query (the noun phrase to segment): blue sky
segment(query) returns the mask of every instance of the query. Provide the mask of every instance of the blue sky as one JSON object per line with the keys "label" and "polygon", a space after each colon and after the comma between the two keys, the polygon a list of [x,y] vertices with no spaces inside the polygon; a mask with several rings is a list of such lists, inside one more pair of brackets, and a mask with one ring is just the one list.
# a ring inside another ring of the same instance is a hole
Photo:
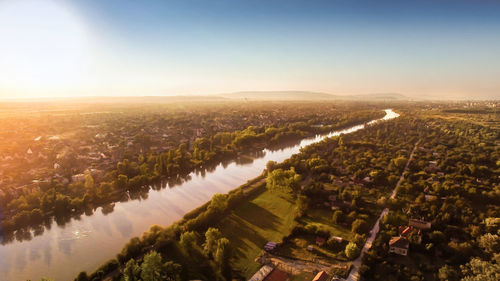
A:
{"label": "blue sky", "polygon": [[[396,92],[412,96],[435,98],[500,98],[500,1],[339,1],[252,0],[246,1],[210,1],[188,0],[178,1],[74,0],[2,0],[0,6],[0,55],[7,63],[0,64],[0,97],[19,96],[138,95],[205,94],[249,90],[305,90],[329,92],[336,94],[357,94],[383,92]],[[43,34],[41,43],[31,39],[34,33]],[[27,26],[19,32],[12,32],[19,25]]]}

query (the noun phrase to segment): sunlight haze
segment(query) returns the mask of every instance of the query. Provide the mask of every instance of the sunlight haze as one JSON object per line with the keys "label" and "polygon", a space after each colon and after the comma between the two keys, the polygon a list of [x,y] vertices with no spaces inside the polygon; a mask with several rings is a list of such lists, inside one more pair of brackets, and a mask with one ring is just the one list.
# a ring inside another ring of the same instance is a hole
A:
{"label": "sunlight haze", "polygon": [[448,1],[380,1],[376,7],[368,7],[369,1],[252,1],[148,1],[147,5],[138,1],[124,1],[2,0],[0,4],[0,99],[21,98],[103,96],[203,95],[242,91],[274,91],[295,90],[324,92],[339,95],[382,93],[400,93],[412,98],[440,99],[447,98],[472,99],[500,98],[500,17],[500,4],[495,1],[454,1],[452,6]]}

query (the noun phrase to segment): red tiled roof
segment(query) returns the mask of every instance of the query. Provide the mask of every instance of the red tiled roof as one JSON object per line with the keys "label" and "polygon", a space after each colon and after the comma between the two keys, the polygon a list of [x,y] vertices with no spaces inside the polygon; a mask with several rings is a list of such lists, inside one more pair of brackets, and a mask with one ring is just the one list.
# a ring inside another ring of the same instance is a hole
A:
{"label": "red tiled roof", "polygon": [[324,271],[322,271],[320,272],[316,275],[312,281],[327,281],[329,277],[327,273]]}
{"label": "red tiled roof", "polygon": [[409,241],[404,237],[392,237],[389,242],[389,245],[393,247],[408,249],[409,247]]}
{"label": "red tiled roof", "polygon": [[289,280],[289,278],[288,274],[276,268],[263,280],[266,281],[285,281]]}
{"label": "red tiled roof", "polygon": [[321,237],[317,237],[316,240],[316,244],[323,244],[327,241],[325,239]]}

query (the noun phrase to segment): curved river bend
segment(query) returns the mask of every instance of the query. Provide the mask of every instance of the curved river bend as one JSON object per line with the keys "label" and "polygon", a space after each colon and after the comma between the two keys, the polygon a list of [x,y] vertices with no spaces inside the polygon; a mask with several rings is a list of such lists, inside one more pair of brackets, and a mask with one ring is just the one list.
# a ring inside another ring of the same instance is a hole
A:
{"label": "curved river bend", "polygon": [[[83,216],[78,220],[72,220],[63,226],[59,226],[54,222],[50,229],[28,241],[19,242],[15,241],[0,247],[0,280],[38,280],[42,277],[52,278],[57,281],[62,280],[73,280],[80,271],[91,272],[106,261],[114,257],[132,237],[138,236],[155,224],[167,226],[183,217],[184,214],[205,203],[216,193],[225,193],[243,184],[261,174],[268,161],[274,161],[281,162],[298,152],[303,147],[320,141],[325,138],[354,132],[363,129],[366,125],[359,125],[344,130],[332,132],[330,134],[302,140],[298,145],[274,151],[263,149],[262,157],[255,159],[252,163],[244,164],[231,163],[225,166],[220,164],[213,170],[203,175],[199,173],[191,173],[188,181],[170,188],[164,188],[160,190],[150,190],[147,199],[116,203],[113,212],[104,215],[100,207],[92,216]],[[371,124],[381,120],[388,120],[400,116],[388,108],[385,117],[366,123]]]}

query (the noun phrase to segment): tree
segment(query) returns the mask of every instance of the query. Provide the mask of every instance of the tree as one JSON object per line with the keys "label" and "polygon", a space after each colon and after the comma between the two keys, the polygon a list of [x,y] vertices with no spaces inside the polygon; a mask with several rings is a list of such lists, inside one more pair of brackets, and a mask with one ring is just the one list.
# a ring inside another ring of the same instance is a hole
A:
{"label": "tree", "polygon": [[302,195],[298,195],[296,200],[298,208],[299,214],[301,217],[305,213],[309,205],[310,199],[307,197]]}
{"label": "tree", "polygon": [[224,273],[229,269],[230,249],[230,243],[228,239],[226,238],[222,238],[218,240],[214,259],[216,263],[219,267],[220,271]]}
{"label": "tree", "polygon": [[84,185],[86,190],[93,190],[94,186],[94,180],[90,172],[86,172],[85,177],[85,183]]}
{"label": "tree", "polygon": [[368,225],[366,221],[361,219],[356,219],[352,224],[352,232],[360,234],[365,233],[368,231]]}
{"label": "tree", "polygon": [[486,261],[481,260],[478,258],[472,258],[469,263],[460,266],[463,276],[462,281],[479,281],[496,280],[500,280],[500,264],[493,263]]}
{"label": "tree", "polygon": [[211,200],[208,208],[216,212],[223,212],[227,207],[227,195],[225,194],[221,194],[218,193],[214,194]]}
{"label": "tree", "polygon": [[[486,228],[487,231],[490,232],[496,230],[498,230],[500,226],[500,218],[493,217],[489,217],[484,220],[484,221]],[[498,161],[499,163],[500,161],[500,160]]]}
{"label": "tree", "polygon": [[344,214],[342,210],[338,210],[334,211],[334,212],[332,216],[332,219],[333,223],[338,224],[342,222],[343,220],[343,218]]}
{"label": "tree", "polygon": [[352,259],[356,258],[360,253],[360,249],[359,248],[356,244],[357,243],[349,242],[346,247],[345,250],[345,254],[347,258]]}
{"label": "tree", "polygon": [[165,274],[164,279],[164,280],[171,281],[180,281],[181,279],[180,275],[182,270],[182,269],[181,265],[178,264],[171,261],[167,261],[169,262],[164,263],[163,268]]}
{"label": "tree", "polygon": [[289,170],[284,170],[280,168],[272,171],[268,174],[266,181],[266,185],[268,189],[273,190],[279,190],[287,192],[291,192],[295,188],[297,187],[301,180],[301,176],[295,172],[293,167]]}
{"label": "tree", "polygon": [[87,274],[85,271],[83,271],[79,273],[75,280],[76,281],[88,281],[89,279],[88,275]]}
{"label": "tree", "polygon": [[399,169],[405,168],[403,167],[406,165],[407,159],[403,156],[399,156],[393,159],[392,160],[393,164]]}
{"label": "tree", "polygon": [[431,236],[432,241],[436,244],[442,243],[446,241],[446,236],[440,231],[433,231],[432,235]]}
{"label": "tree", "polygon": [[266,165],[266,170],[269,172],[275,169],[275,167],[279,166],[277,165],[279,164],[275,161],[268,161]]}
{"label": "tree", "polygon": [[338,146],[342,149],[344,149],[344,144],[343,137],[341,134],[338,139]]}
{"label": "tree", "polygon": [[500,238],[497,234],[492,235],[491,233],[488,233],[484,235],[480,237],[479,236],[478,242],[480,247],[484,249],[485,252],[492,254],[492,253],[496,253],[500,251]]}
{"label": "tree", "polygon": [[111,194],[113,190],[113,187],[111,183],[105,182],[101,182],[100,185],[99,191],[99,195],[101,198],[105,198]]}
{"label": "tree", "polygon": [[438,277],[440,280],[449,281],[455,281],[459,279],[458,276],[459,278],[458,274],[454,268],[448,265],[444,265],[446,266],[441,267],[438,272]]}
{"label": "tree", "polygon": [[162,277],[163,274],[162,269],[163,264],[162,263],[162,258],[160,254],[155,251],[150,252],[144,256],[144,260],[140,267],[141,271],[140,275],[142,280],[145,281],[154,281],[159,280],[157,281],[163,280]]}
{"label": "tree", "polygon": [[217,228],[210,227],[206,232],[205,235],[205,242],[203,246],[204,253],[208,256],[213,256],[216,250],[217,245],[217,241],[223,236]]}
{"label": "tree", "polygon": [[193,250],[196,246],[197,238],[196,233],[192,231],[188,232],[186,232],[181,235],[180,239],[180,243],[183,248],[187,251],[189,252]]}
{"label": "tree", "polygon": [[126,281],[139,281],[140,279],[140,274],[141,270],[137,263],[134,259],[130,259],[126,264],[124,269],[123,272],[123,280]]}

